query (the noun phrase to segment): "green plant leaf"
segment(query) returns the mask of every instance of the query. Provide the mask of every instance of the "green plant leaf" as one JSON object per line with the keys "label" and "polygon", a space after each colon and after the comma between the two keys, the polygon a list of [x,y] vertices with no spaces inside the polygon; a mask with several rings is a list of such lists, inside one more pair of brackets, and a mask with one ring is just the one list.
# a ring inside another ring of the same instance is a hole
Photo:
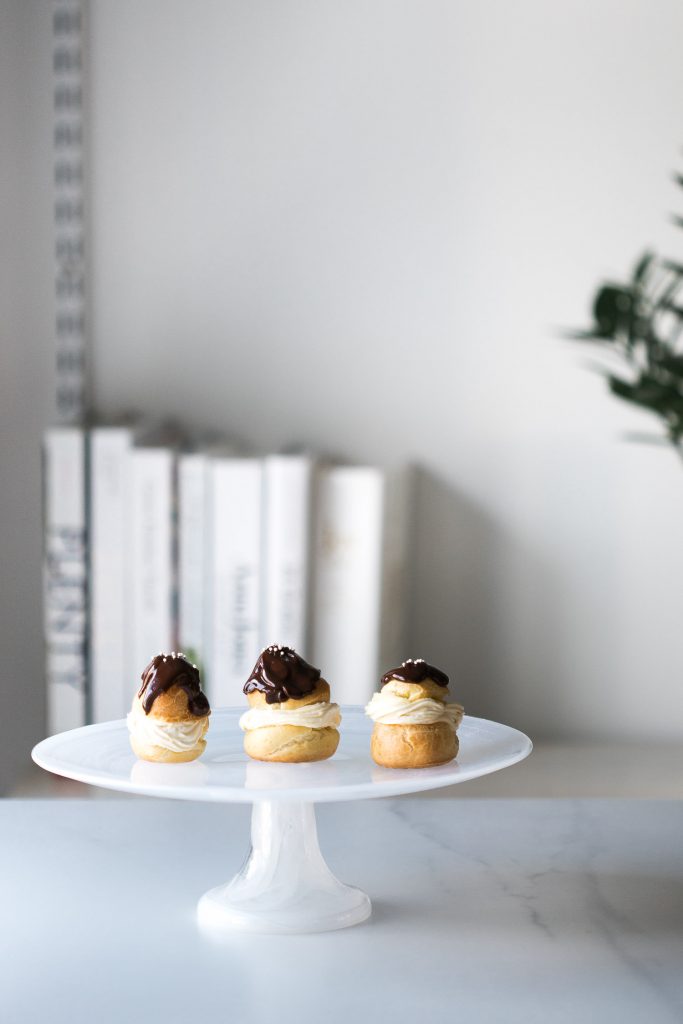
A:
{"label": "green plant leaf", "polygon": [[683,354],[679,354],[667,352],[664,352],[657,356],[657,366],[662,368],[675,377],[683,380]]}
{"label": "green plant leaf", "polygon": [[634,269],[632,279],[634,284],[642,285],[654,261],[655,257],[652,252],[645,252],[636,265]]}
{"label": "green plant leaf", "polygon": [[683,306],[679,305],[675,302],[665,298],[661,303],[658,304],[658,308],[663,311],[670,312],[678,318],[683,320]]}
{"label": "green plant leaf", "polygon": [[564,330],[559,333],[561,338],[574,341],[583,341],[597,343],[612,339],[605,339],[594,331],[596,330]]}
{"label": "green plant leaf", "polygon": [[663,259],[659,261],[661,267],[666,270],[671,272],[679,277],[683,278],[683,264],[675,261]]}
{"label": "green plant leaf", "polygon": [[605,339],[615,339],[621,332],[628,333],[635,307],[633,291],[629,288],[619,285],[605,285],[597,293],[593,308],[593,314],[595,322],[595,332],[598,337]]}
{"label": "green plant leaf", "polygon": [[627,441],[657,447],[667,447],[670,443],[665,436],[661,434],[651,434],[638,431],[625,431],[621,436]]}
{"label": "green plant leaf", "polygon": [[[588,329],[565,333],[566,338],[605,346],[603,356],[610,354],[609,362],[622,361],[624,374],[600,367],[612,394],[642,409],[655,413],[664,424],[663,436],[673,443],[683,458],[683,260],[667,260],[650,251],[644,251],[635,263],[628,283],[604,282],[595,290],[592,312],[593,322]],[[675,214],[670,219],[683,229],[683,215]],[[683,173],[676,173],[673,180],[683,188]]]}
{"label": "green plant leaf", "polygon": [[635,384],[613,375],[608,376],[609,385],[613,394],[627,401],[658,413],[667,419],[673,416],[683,416],[683,397],[677,388],[669,383],[660,381],[647,372],[643,372]]}

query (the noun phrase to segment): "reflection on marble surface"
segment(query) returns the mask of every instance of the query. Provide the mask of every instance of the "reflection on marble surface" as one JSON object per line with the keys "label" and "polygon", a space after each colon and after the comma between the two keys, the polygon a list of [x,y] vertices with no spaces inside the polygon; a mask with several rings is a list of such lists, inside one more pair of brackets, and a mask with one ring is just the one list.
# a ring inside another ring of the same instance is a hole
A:
{"label": "reflection on marble surface", "polygon": [[333,786],[339,783],[339,767],[334,761],[325,761],[309,763],[276,763],[248,760],[245,766],[245,785],[248,790],[293,790],[301,787],[316,786]]}
{"label": "reflection on marble surface", "polygon": [[[367,891],[373,899],[373,918],[356,928],[322,935],[285,937],[239,935],[211,942],[195,926],[195,903],[203,891],[229,878],[240,866],[248,846],[249,809],[162,801],[7,801],[0,805],[3,840],[0,850],[3,910],[11,923],[12,971],[4,974],[2,1007],[7,1020],[67,1022],[89,1019],[96,1007],[98,1024],[120,1024],[135,1006],[137,1019],[254,1023],[322,1020],[331,1024],[376,1018],[396,1024],[415,1024],[416,1020],[560,1024],[681,1024],[683,1014],[683,804],[630,801],[480,801],[402,799],[321,806],[317,811],[321,848],[336,876]],[[156,965],[173,964],[182,949],[183,984],[151,984],[144,970],[152,949]]]}
{"label": "reflection on marble surface", "polygon": [[208,780],[208,767],[199,761],[167,764],[137,760],[133,765],[130,772],[130,780],[137,785],[148,787],[153,787],[200,786],[205,785]]}

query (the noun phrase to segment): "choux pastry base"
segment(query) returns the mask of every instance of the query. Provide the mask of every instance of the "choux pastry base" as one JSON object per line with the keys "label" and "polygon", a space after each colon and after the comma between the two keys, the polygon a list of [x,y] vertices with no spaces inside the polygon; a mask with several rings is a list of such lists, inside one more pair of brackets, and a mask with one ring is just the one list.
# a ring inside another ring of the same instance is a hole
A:
{"label": "choux pastry base", "polygon": [[253,759],[263,761],[273,761],[285,763],[305,763],[327,759],[335,753],[339,742],[339,732],[336,728],[313,729],[289,725],[258,728],[244,733],[244,751]]}
{"label": "choux pastry base", "polygon": [[181,763],[190,762],[198,758],[206,748],[206,740],[202,738],[196,746],[188,750],[177,752],[158,746],[149,746],[138,743],[132,735],[130,741],[133,751],[139,759],[152,762],[165,763]]}
{"label": "choux pastry base", "polygon": [[[244,750],[254,760],[288,763],[305,763],[327,759],[335,753],[339,742],[339,731],[334,728],[314,729],[290,725],[275,725],[246,731],[244,735]],[[284,710],[292,710],[316,703],[328,703],[330,699],[330,686],[322,678],[311,693],[299,699],[290,699],[282,702],[277,706]],[[267,703],[265,694],[255,690],[246,695],[251,708],[266,708],[274,706]]]}
{"label": "choux pastry base", "polygon": [[371,739],[371,753],[374,760],[379,765],[390,768],[414,768],[431,767],[447,763],[457,756],[459,745],[457,734],[449,723],[438,722],[425,725],[388,725],[375,723]]}

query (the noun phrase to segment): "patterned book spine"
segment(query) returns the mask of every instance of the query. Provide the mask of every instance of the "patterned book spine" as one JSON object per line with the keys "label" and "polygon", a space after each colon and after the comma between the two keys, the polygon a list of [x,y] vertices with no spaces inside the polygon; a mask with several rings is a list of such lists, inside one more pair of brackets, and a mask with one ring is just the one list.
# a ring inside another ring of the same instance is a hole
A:
{"label": "patterned book spine", "polygon": [[47,430],[44,440],[44,626],[45,630],[48,733],[53,734],[86,724],[86,697],[87,659],[86,655],[87,589],[85,493],[85,439],[83,429],[66,427]]}

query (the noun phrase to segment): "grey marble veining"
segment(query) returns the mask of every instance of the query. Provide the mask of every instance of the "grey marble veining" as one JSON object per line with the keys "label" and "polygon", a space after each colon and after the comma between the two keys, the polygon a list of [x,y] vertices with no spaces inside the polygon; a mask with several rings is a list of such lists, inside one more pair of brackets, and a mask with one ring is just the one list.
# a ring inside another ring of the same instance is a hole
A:
{"label": "grey marble veining", "polygon": [[367,925],[312,937],[237,936],[213,942],[195,928],[195,903],[204,890],[231,877],[246,853],[249,809],[155,801],[7,801],[0,803],[0,903],[3,919],[0,966],[0,1017],[10,1022],[224,1022],[388,1020],[393,1024],[420,1020],[558,1024],[631,1024],[680,1024],[683,1019],[683,803],[633,801],[480,801],[399,799],[319,807],[317,812],[322,849],[337,876],[368,891],[375,910]]}

